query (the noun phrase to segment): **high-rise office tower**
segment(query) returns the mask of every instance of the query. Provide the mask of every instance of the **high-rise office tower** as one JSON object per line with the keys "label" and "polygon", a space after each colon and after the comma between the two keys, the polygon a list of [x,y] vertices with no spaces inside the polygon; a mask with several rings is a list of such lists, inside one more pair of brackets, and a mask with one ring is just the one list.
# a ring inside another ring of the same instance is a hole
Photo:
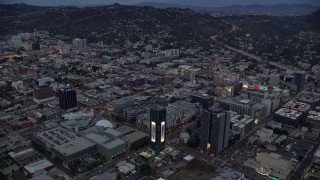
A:
{"label": "high-rise office tower", "polygon": [[201,122],[200,135],[200,146],[205,148],[213,152],[220,152],[225,149],[228,145],[229,139],[230,117],[230,113],[220,108],[212,107],[207,110],[203,110],[203,117]]}
{"label": "high-rise office tower", "polygon": [[150,149],[154,151],[155,154],[157,154],[161,151],[165,149],[166,141],[165,132],[166,134],[166,109],[162,107],[155,107],[150,109]]}
{"label": "high-rise office tower", "polygon": [[299,92],[304,90],[304,86],[306,79],[306,72],[302,71],[299,71],[295,72],[295,78],[294,76],[295,82],[295,83],[297,86],[297,91]]}
{"label": "high-rise office tower", "polygon": [[205,94],[202,94],[196,93],[192,95],[191,98],[191,102],[194,103],[200,103],[198,104],[202,105],[203,109],[207,109],[208,108],[212,105],[213,101],[213,96]]}
{"label": "high-rise office tower", "polygon": [[68,110],[77,107],[77,103],[76,90],[70,87],[66,87],[59,89],[59,105],[61,109],[66,110]]}

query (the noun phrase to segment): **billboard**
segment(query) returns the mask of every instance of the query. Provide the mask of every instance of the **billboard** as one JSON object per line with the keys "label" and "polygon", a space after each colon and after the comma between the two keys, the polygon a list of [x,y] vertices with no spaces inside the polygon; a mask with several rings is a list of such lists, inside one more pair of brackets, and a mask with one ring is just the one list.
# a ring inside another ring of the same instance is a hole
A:
{"label": "billboard", "polygon": [[156,142],[156,123],[155,122],[151,122],[151,140],[152,142]]}
{"label": "billboard", "polygon": [[164,142],[165,140],[165,122],[161,122],[161,142]]}

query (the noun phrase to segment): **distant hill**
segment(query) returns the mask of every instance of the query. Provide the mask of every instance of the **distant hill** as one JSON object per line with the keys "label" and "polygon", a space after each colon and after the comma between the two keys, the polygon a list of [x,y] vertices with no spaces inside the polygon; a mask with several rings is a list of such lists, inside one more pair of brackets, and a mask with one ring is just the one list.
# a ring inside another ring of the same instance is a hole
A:
{"label": "distant hill", "polygon": [[34,6],[21,3],[19,4],[13,4],[15,5],[9,4],[0,4],[0,17],[9,16],[15,16],[23,14],[30,13],[42,10],[48,9],[51,7],[46,7]]}
{"label": "distant hill", "polygon": [[313,27],[311,28],[318,30],[320,33],[320,9],[316,11],[307,16],[304,17],[306,18],[304,18],[307,23],[311,26]]}
{"label": "distant hill", "polygon": [[[9,5],[0,5],[0,9],[7,11],[14,8],[20,13],[11,14],[15,16],[0,16],[1,25],[0,28],[0,33],[4,34],[13,33],[21,31],[31,31],[36,28],[38,30],[47,30],[53,33],[67,34],[85,33],[94,31],[99,32],[115,29],[122,32],[138,30],[147,33],[151,33],[158,32],[158,26],[167,27],[169,33],[178,36],[187,36],[191,33],[198,33],[208,37],[213,34],[215,34],[224,27],[220,21],[207,14],[203,14],[186,9],[171,8],[169,9],[159,9],[152,7],[148,7],[126,6],[118,4],[96,7],[76,8],[78,7],[64,7],[40,8],[36,7],[32,8],[28,5],[23,6]],[[134,25],[135,27],[130,27]]]}
{"label": "distant hill", "polygon": [[199,6],[183,5],[178,4],[160,3],[148,2],[137,4],[139,6],[150,6],[158,8],[167,8],[174,7],[183,8],[187,8],[198,11],[203,11],[217,13],[221,12],[229,14],[262,14],[283,15],[306,15],[311,13],[319,9],[320,9],[320,6],[316,6],[304,4],[287,4],[265,5],[261,5],[257,4],[249,5],[241,6],[243,5],[238,5],[219,7],[203,7]]}
{"label": "distant hill", "polygon": [[218,8],[216,8],[220,11],[231,13],[244,13],[257,14],[262,13],[266,14],[285,15],[306,15],[311,13],[319,9],[320,9],[320,7],[319,6],[315,6],[303,4],[279,4],[275,5],[271,5],[269,6],[263,5],[257,5],[237,6],[229,6]]}
{"label": "distant hill", "polygon": [[319,10],[316,11],[309,15],[310,17],[319,18],[320,18],[320,7]]}
{"label": "distant hill", "polygon": [[[110,37],[115,38],[119,36],[126,37],[127,34],[147,34],[157,36],[175,37],[176,40],[197,38],[201,37],[207,39],[213,35],[230,31],[233,23],[241,29],[243,33],[249,33],[258,37],[263,34],[269,36],[290,36],[301,31],[307,31],[311,30],[320,31],[319,20],[319,10],[307,16],[284,16],[240,15],[225,17],[214,17],[206,13],[196,12],[190,9],[170,8],[163,9],[146,6],[128,6],[117,4],[104,6],[80,8],[76,7],[39,7],[22,4],[4,5],[0,5],[0,20],[1,24],[0,29],[0,34],[5,35],[20,32],[29,32],[35,29],[40,30],[46,30],[51,33],[77,36],[81,34],[84,36],[94,31],[99,33],[112,32]],[[250,6],[250,8],[258,9],[259,6]],[[237,9],[237,7],[232,7],[232,9]]]}

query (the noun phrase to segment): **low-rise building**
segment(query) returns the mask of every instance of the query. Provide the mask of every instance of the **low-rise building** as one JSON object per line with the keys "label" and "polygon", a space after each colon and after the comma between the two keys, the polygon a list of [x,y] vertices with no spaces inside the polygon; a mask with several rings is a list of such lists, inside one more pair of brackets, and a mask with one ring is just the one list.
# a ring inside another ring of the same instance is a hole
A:
{"label": "low-rise building", "polygon": [[122,173],[127,174],[131,171],[135,169],[135,165],[129,162],[125,161],[122,161],[117,164],[118,170]]}
{"label": "low-rise building", "polygon": [[320,102],[320,95],[319,93],[304,91],[300,92],[296,97],[296,99],[304,103],[306,103],[312,106],[313,107],[318,106]]}
{"label": "low-rise building", "polygon": [[144,132],[138,130],[136,131],[135,131],[122,137],[122,141],[123,139],[127,144],[128,147],[131,147],[132,143],[133,143],[142,139],[148,137],[148,134]]}
{"label": "low-rise building", "polygon": [[306,119],[306,122],[312,125],[313,128],[320,129],[320,112],[316,111],[310,111]]}
{"label": "low-rise building", "polygon": [[246,134],[250,132],[253,128],[254,124],[254,120],[250,116],[244,115],[239,115],[238,113],[231,111],[230,112],[230,129],[240,134],[240,137],[242,137]]}
{"label": "low-rise building", "polygon": [[33,93],[34,99],[33,99],[35,103],[39,103],[38,104],[46,102],[52,100],[56,98],[54,93],[52,87],[48,86],[44,87],[41,87],[35,88]]}
{"label": "low-rise building", "polygon": [[274,115],[274,119],[278,122],[291,126],[298,127],[300,123],[302,117],[302,113],[292,109],[282,108],[277,111],[276,111]]}
{"label": "low-rise building", "polygon": [[26,165],[29,163],[39,159],[40,158],[42,158],[42,156],[33,149],[31,148],[26,149],[21,151],[13,151],[8,153],[8,154],[18,165],[22,167]]}
{"label": "low-rise building", "polygon": [[188,132],[181,132],[180,135],[180,140],[184,143],[186,143],[190,140],[190,136]]}
{"label": "low-rise building", "polygon": [[23,167],[24,170],[29,177],[31,177],[36,174],[40,174],[51,169],[54,165],[49,161],[46,159],[42,159],[42,160],[32,163]]}
{"label": "low-rise building", "polygon": [[112,158],[126,151],[126,143],[122,140],[116,137],[111,134],[104,132],[102,133],[94,133],[85,135],[86,138],[96,143],[97,145],[97,151],[105,157],[108,158]]}
{"label": "low-rise building", "polygon": [[93,142],[89,140],[74,133],[74,132],[59,126],[59,127],[54,128],[38,133],[34,134],[33,138],[33,142],[38,146],[40,146],[48,151],[52,153],[52,155],[62,160],[63,161],[68,163],[68,162],[78,158],[85,154],[89,153],[96,150],[96,143]]}
{"label": "low-rise building", "polygon": [[136,130],[128,126],[124,125],[119,127],[117,129],[115,129],[121,133],[120,137],[121,136],[124,136],[131,133],[135,131]]}
{"label": "low-rise building", "polygon": [[118,176],[118,174],[114,172],[110,173],[112,172],[104,172],[104,173],[96,175],[89,179],[90,180],[116,180]]}

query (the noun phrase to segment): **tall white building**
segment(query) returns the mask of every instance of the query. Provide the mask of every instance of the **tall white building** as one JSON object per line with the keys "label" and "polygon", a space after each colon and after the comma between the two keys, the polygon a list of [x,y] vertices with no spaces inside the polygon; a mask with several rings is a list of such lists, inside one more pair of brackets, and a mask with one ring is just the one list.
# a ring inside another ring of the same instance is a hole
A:
{"label": "tall white building", "polygon": [[73,48],[78,49],[84,49],[86,46],[87,41],[88,40],[84,39],[75,38],[72,42]]}

